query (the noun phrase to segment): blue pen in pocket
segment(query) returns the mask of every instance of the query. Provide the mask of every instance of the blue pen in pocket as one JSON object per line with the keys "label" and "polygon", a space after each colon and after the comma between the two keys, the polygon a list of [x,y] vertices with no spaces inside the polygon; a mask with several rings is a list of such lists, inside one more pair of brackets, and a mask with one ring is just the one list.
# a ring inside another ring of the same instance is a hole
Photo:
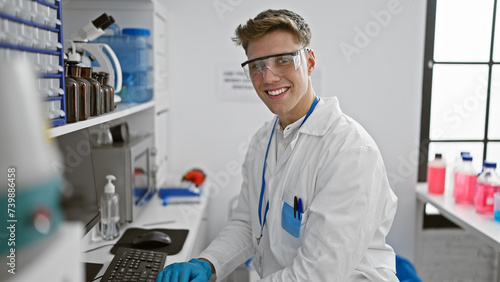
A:
{"label": "blue pen in pocket", "polygon": [[300,198],[294,197],[294,208],[285,201],[283,201],[282,214],[281,222],[282,228],[295,238],[299,238],[300,234],[301,220],[302,216],[301,213],[303,212],[301,207],[302,203]]}

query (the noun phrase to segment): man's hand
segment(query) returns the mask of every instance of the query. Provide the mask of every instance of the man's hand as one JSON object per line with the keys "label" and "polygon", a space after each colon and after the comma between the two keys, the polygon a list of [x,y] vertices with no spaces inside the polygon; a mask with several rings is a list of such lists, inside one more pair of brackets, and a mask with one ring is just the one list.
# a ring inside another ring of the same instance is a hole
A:
{"label": "man's hand", "polygon": [[195,282],[205,282],[210,280],[212,273],[211,266],[209,262],[196,259],[192,259],[188,262],[176,263],[169,265],[162,270],[158,275],[156,281],[159,282],[186,282],[190,281]]}

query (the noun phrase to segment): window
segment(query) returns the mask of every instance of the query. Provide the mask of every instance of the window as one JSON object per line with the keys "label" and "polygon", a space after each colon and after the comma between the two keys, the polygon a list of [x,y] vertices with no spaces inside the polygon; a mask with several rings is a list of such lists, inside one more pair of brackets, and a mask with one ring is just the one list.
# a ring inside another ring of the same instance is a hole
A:
{"label": "window", "polygon": [[500,8],[496,0],[429,0],[427,7],[422,106],[420,142],[420,154],[418,182],[426,181],[426,169],[428,160],[433,159],[435,153],[441,153],[448,163],[452,163],[462,150],[470,152],[474,159],[473,163],[478,171],[482,168],[483,160],[489,160],[500,163]]}

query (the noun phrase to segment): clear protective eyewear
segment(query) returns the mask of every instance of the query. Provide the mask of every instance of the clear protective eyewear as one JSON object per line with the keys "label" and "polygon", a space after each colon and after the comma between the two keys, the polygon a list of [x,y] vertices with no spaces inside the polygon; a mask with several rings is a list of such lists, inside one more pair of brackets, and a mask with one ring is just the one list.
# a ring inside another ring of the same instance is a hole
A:
{"label": "clear protective eyewear", "polygon": [[276,76],[283,76],[300,67],[301,63],[301,54],[306,51],[310,51],[310,48],[306,47],[301,49],[294,52],[271,55],[249,60],[241,64],[248,78],[252,80],[256,80],[262,78],[264,78],[266,70],[268,69]]}

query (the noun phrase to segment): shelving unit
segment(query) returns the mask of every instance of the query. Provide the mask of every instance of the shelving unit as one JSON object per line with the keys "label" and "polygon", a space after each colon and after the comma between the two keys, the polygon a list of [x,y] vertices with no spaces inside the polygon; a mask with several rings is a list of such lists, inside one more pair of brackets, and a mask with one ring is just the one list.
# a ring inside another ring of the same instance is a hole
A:
{"label": "shelving unit", "polygon": [[64,91],[64,53],[62,48],[63,32],[61,23],[62,15],[61,1],[26,0],[28,1],[9,1],[0,3],[0,62],[22,58],[27,60],[33,67],[38,75],[39,91],[45,102],[46,110],[53,126],[66,124],[66,107]]}
{"label": "shelving unit", "polygon": [[87,120],[52,128],[49,131],[49,136],[52,138],[56,138],[60,136],[74,132],[100,124],[110,122],[145,110],[153,107],[155,102],[151,101],[143,104],[122,104],[118,105],[115,111],[95,117],[91,118]]}

